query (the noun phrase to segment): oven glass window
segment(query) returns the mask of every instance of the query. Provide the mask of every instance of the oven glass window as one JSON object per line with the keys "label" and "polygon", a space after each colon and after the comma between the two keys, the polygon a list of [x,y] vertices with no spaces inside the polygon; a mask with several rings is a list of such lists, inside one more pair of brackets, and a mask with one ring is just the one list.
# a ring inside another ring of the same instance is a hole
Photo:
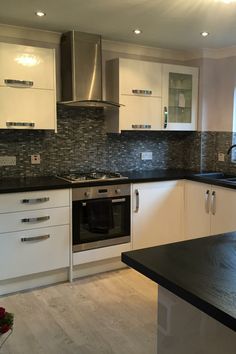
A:
{"label": "oven glass window", "polygon": [[93,200],[73,202],[73,244],[81,244],[103,240],[126,236],[130,235],[130,197],[123,198],[108,198]]}

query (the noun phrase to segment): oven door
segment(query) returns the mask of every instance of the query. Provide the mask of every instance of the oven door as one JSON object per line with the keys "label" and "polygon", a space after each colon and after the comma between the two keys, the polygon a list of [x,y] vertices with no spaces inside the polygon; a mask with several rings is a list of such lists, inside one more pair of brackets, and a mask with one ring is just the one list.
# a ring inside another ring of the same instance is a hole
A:
{"label": "oven door", "polygon": [[130,242],[130,196],[125,196],[120,198],[118,197],[77,201],[73,201],[73,213],[72,217],[73,225],[73,252],[76,252],[90,249]]}

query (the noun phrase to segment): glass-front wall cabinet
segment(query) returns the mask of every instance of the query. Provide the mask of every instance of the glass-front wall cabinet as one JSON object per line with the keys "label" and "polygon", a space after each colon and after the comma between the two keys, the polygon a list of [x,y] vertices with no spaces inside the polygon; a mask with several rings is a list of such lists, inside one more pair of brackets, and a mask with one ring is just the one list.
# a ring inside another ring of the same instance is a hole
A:
{"label": "glass-front wall cabinet", "polygon": [[197,112],[198,90],[198,69],[184,66],[168,65],[164,64],[163,77],[163,115],[164,119],[163,126],[164,130],[197,130]]}

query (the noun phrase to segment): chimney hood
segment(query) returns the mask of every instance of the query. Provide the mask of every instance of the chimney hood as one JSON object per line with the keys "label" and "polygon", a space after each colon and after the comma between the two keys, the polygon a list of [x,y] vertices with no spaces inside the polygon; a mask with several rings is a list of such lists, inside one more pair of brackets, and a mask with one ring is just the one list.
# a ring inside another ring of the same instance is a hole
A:
{"label": "chimney hood", "polygon": [[61,69],[62,91],[62,100],[60,103],[65,105],[79,107],[104,107],[116,108],[121,107],[119,103],[103,100],[102,93],[102,59],[101,36],[99,35],[73,31],[62,34],[61,41]]}

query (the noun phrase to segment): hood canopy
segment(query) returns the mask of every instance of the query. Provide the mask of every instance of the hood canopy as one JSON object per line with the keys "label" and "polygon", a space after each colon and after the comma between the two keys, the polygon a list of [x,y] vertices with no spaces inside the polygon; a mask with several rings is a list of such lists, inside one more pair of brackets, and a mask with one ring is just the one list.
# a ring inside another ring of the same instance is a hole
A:
{"label": "hood canopy", "polygon": [[101,37],[100,35],[90,34],[81,32],[71,31],[70,32],[64,33],[61,38],[61,67],[62,89],[62,101],[58,103],[65,105],[79,107],[91,107],[114,108],[118,108],[121,106],[119,103],[103,100],[102,93],[102,60]]}

